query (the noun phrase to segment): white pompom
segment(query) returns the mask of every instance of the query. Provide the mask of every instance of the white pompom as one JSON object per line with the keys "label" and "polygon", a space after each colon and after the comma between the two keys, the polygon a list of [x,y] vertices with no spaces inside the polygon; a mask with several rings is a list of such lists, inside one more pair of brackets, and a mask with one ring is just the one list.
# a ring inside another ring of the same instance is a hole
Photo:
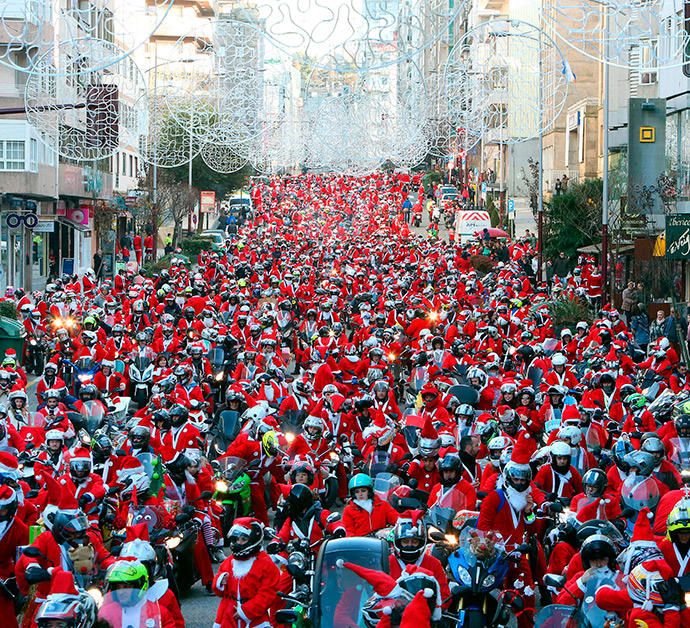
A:
{"label": "white pompom", "polygon": [[391,606],[385,606],[382,611],[383,614],[386,615],[391,615],[393,610]]}
{"label": "white pompom", "polygon": [[429,599],[435,596],[435,593],[433,589],[429,588],[425,588],[423,592],[424,597]]}
{"label": "white pompom", "polygon": [[336,562],[336,567],[341,568],[341,570],[344,566],[344,561],[342,558],[338,558]]}

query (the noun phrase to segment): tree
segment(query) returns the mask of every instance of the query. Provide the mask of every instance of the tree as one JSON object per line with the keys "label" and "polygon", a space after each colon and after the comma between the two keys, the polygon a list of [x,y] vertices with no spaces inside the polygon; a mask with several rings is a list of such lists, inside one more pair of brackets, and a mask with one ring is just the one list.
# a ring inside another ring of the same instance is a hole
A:
{"label": "tree", "polygon": [[173,240],[173,246],[177,246],[183,226],[184,220],[188,218],[195,208],[198,201],[198,190],[194,188],[189,188],[187,184],[178,182],[168,171],[159,172],[157,191],[157,199],[160,213],[158,226],[162,225],[164,220],[169,220],[174,223]]}
{"label": "tree", "polygon": [[601,220],[603,183],[601,179],[586,179],[578,183],[570,183],[566,192],[562,194],[554,196],[549,203],[544,203],[544,252],[547,257],[556,257],[560,251],[564,251],[569,258],[576,255],[579,248],[601,242],[602,224]]}

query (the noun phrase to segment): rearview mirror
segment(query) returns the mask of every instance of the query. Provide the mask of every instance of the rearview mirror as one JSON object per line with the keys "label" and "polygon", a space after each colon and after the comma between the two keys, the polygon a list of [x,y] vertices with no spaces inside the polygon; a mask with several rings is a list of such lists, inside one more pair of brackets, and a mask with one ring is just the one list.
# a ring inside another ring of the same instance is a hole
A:
{"label": "rearview mirror", "polygon": [[544,585],[551,588],[558,590],[562,589],[564,587],[566,580],[566,576],[561,576],[553,574],[546,574],[543,579]]}

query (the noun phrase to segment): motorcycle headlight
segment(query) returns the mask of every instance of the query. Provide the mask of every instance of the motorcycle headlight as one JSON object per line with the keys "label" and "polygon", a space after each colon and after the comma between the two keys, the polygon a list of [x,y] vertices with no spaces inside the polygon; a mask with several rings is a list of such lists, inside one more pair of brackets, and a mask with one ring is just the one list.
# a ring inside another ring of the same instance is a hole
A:
{"label": "motorcycle headlight", "polygon": [[339,455],[335,452],[330,452],[329,456],[330,460],[334,462],[338,462],[340,459]]}
{"label": "motorcycle headlight", "polygon": [[79,381],[83,383],[87,382],[91,380],[91,377],[92,376],[83,374],[78,376]]}
{"label": "motorcycle headlight", "polygon": [[472,583],[471,577],[468,571],[463,567],[458,566],[457,570],[458,578],[461,584],[467,587],[470,587]]}
{"label": "motorcycle headlight", "polygon": [[490,574],[483,579],[482,583],[482,587],[485,588],[489,588],[493,586],[495,582],[495,578],[494,575]]}
{"label": "motorcycle headlight", "polygon": [[446,534],[445,537],[445,542],[449,544],[454,546],[458,544],[458,540],[456,536],[452,534]]}
{"label": "motorcycle headlight", "polygon": [[294,434],[290,432],[286,432],[284,436],[287,443],[290,444],[295,440],[295,436]]}
{"label": "motorcycle headlight", "polygon": [[229,488],[229,487],[228,483],[224,480],[218,480],[215,484],[215,490],[220,493],[227,493]]}
{"label": "motorcycle headlight", "polygon": [[35,339],[31,339],[30,341],[30,345],[32,346],[36,346],[37,343]]}
{"label": "motorcycle headlight", "polygon": [[292,564],[301,569],[304,570],[306,566],[306,559],[304,555],[300,552],[292,552],[288,557],[288,564]]}
{"label": "motorcycle headlight", "polygon": [[224,374],[222,370],[215,375],[215,380],[219,382],[223,380]]}
{"label": "motorcycle headlight", "polygon": [[170,537],[170,538],[166,540],[165,544],[167,548],[167,549],[172,550],[179,546],[180,543],[182,539],[182,537],[178,535],[176,536]]}

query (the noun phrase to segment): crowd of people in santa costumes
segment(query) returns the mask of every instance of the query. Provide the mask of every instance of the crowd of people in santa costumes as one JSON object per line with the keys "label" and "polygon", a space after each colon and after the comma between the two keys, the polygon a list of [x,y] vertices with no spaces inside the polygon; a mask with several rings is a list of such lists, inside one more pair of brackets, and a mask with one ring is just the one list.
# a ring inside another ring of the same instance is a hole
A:
{"label": "crowd of people in santa costumes", "polygon": [[[522,628],[556,603],[576,610],[592,604],[621,626],[690,625],[684,594],[690,568],[690,380],[669,339],[660,336],[643,352],[614,306],[600,308],[601,275],[593,260],[582,256],[568,275],[542,284],[531,270],[535,252],[527,238],[508,242],[508,260],[485,259],[482,238],[466,243],[429,239],[410,230],[402,210],[405,198],[429,196],[420,175],[378,173],[359,177],[332,174],[273,177],[252,184],[252,214],[220,252],[205,251],[192,261],[174,255],[169,267],[152,276],[122,271],[109,281],[92,274],[59,277],[39,293],[8,287],[3,300],[15,304],[29,341],[40,338],[49,347],[42,365],[30,354],[4,353],[0,372],[0,603],[11,626],[185,626],[180,580],[193,570],[211,600],[220,598],[214,625],[221,628],[279,626],[278,613],[298,584],[286,561],[296,543],[307,540],[315,556],[327,539],[387,538],[387,569],[378,570],[349,556],[331,568],[344,589],[335,612],[339,626],[456,626],[462,596],[449,565],[454,551],[429,540],[430,512],[453,496],[457,529],[488,536],[511,560],[497,589]],[[247,508],[228,521],[218,488],[226,464],[238,460],[247,465]],[[191,534],[192,568],[176,569],[162,539]],[[566,324],[552,317],[554,299],[585,304],[590,315]],[[150,364],[151,380],[139,401],[141,373]],[[235,433],[225,435],[223,420],[238,416]],[[85,593],[88,587],[101,589],[103,600]],[[352,606],[365,586],[371,595]],[[381,474],[386,474],[388,493],[380,491]],[[596,583],[596,596],[585,594]]]}

